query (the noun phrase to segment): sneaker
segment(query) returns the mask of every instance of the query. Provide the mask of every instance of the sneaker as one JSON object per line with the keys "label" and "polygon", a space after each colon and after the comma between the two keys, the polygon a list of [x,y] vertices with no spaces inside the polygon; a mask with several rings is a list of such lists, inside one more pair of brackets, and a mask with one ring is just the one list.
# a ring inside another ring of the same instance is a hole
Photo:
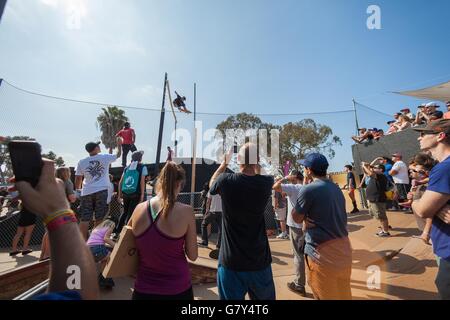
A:
{"label": "sneaker", "polygon": [[286,239],[287,233],[283,232],[281,233],[275,238],[280,239]]}
{"label": "sneaker", "polygon": [[287,284],[288,289],[295,293],[296,293],[303,297],[306,297],[306,291],[304,287],[298,286],[293,282],[291,282]]}
{"label": "sneaker", "polygon": [[[393,228],[390,224],[388,228],[391,230],[393,230]],[[381,229],[380,225],[378,228],[379,229]]]}
{"label": "sneaker", "polygon": [[381,231],[376,234],[378,237],[389,237],[392,235],[388,232]]}
{"label": "sneaker", "polygon": [[98,283],[100,288],[105,289],[110,289],[114,286],[114,282],[112,280],[112,284],[111,282],[112,278],[111,280],[107,279],[104,278],[102,274],[100,274],[98,278]]}
{"label": "sneaker", "polygon": [[207,248],[208,247],[208,243],[201,241],[203,242],[198,242],[198,246],[200,247]]}

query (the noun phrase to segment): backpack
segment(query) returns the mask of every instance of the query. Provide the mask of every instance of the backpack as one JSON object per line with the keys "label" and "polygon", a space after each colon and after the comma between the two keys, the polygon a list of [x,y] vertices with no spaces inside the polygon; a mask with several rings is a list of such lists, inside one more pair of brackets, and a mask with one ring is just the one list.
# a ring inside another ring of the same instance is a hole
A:
{"label": "backpack", "polygon": [[138,194],[140,194],[140,181],[142,170],[142,165],[138,163],[136,170],[128,170],[130,169],[126,167],[122,183],[121,188],[122,193],[129,195]]}

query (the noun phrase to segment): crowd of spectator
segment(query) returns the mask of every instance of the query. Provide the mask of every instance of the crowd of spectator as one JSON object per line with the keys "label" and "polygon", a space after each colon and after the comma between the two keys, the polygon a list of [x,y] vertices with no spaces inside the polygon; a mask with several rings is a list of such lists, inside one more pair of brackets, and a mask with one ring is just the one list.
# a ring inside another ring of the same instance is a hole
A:
{"label": "crowd of spectator", "polygon": [[416,114],[414,114],[408,106],[393,115],[393,119],[387,122],[388,128],[386,131],[376,128],[362,128],[358,129],[358,135],[351,138],[357,143],[363,143],[374,140],[377,141],[386,135],[389,135],[406,130],[410,128],[426,125],[433,121],[441,119],[450,119],[450,101],[446,101],[446,105],[447,111],[438,110],[441,106],[436,102],[425,103],[418,106]]}

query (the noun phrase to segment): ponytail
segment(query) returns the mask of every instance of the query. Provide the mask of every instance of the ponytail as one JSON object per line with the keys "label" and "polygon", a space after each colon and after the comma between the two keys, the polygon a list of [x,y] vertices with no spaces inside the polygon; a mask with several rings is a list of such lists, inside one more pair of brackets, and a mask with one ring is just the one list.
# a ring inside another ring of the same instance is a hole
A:
{"label": "ponytail", "polygon": [[183,168],[175,163],[168,161],[162,170],[157,180],[156,190],[160,197],[161,201],[161,211],[164,216],[168,215],[171,210],[172,210],[177,199],[176,189],[177,183],[183,183],[185,180],[185,172]]}

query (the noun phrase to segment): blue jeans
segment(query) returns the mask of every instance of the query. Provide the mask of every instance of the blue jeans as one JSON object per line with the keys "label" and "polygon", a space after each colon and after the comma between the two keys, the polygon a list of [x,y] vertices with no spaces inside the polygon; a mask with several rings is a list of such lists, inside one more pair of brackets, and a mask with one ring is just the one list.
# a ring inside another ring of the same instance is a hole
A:
{"label": "blue jeans", "polygon": [[251,300],[275,300],[276,298],[275,289],[271,265],[260,271],[239,272],[231,270],[219,265],[218,269],[217,278],[219,296],[221,300],[244,300],[247,293],[248,293]]}

